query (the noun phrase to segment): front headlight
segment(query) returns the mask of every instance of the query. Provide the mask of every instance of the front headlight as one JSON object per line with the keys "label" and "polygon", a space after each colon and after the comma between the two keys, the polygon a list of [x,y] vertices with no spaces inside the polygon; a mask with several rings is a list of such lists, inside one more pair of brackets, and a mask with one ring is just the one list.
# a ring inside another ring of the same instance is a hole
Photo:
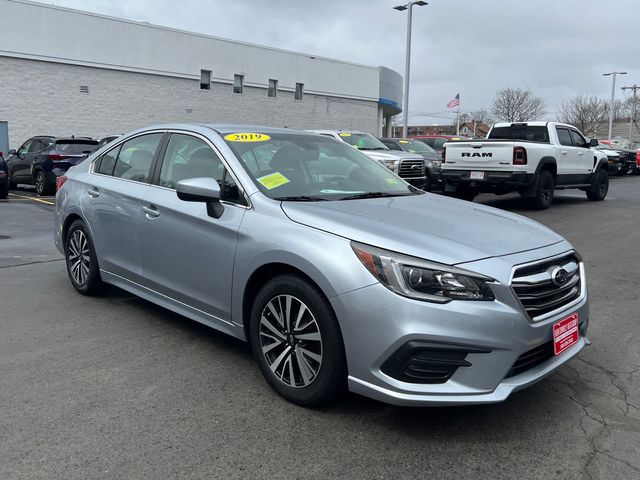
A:
{"label": "front headlight", "polygon": [[400,161],[399,160],[389,159],[381,159],[383,160],[379,160],[379,163],[386,167],[390,170],[395,173],[397,174]]}
{"label": "front headlight", "polygon": [[352,247],[355,253],[362,263],[381,283],[394,292],[407,297],[419,300],[441,303],[446,303],[452,300],[491,301],[496,299],[487,283],[496,281],[486,276],[459,268],[420,259],[353,242]]}

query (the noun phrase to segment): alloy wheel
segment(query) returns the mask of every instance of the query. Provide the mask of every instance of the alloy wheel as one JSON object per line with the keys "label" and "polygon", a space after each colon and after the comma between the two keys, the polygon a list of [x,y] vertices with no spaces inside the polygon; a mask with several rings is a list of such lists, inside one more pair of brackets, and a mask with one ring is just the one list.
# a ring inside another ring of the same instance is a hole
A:
{"label": "alloy wheel", "polygon": [[322,338],[318,324],[313,314],[302,301],[292,295],[278,295],[267,303],[262,312],[259,326],[260,346],[267,364],[274,376],[287,386],[294,388],[308,387],[317,377],[322,364]]}
{"label": "alloy wheel", "polygon": [[36,192],[41,196],[45,189],[45,179],[44,174],[42,171],[38,171],[35,176],[35,184]]}
{"label": "alloy wheel", "polygon": [[75,282],[79,285],[84,285],[88,279],[90,263],[90,253],[88,241],[85,233],[81,230],[74,230],[69,241],[67,254],[70,274]]}

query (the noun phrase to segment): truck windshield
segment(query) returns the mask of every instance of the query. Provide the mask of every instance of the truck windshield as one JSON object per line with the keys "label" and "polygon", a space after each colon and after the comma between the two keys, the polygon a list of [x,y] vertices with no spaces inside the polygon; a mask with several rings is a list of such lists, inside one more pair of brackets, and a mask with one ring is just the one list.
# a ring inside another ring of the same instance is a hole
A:
{"label": "truck windshield", "polygon": [[388,150],[388,148],[381,142],[374,137],[368,134],[360,133],[342,132],[338,134],[342,140],[351,145],[361,150]]}
{"label": "truck windshield", "polygon": [[413,187],[392,173],[389,169],[350,146],[336,140],[318,135],[291,133],[253,133],[238,132],[224,135],[224,139],[254,181],[257,187],[267,196],[276,200],[293,201],[351,200],[360,198],[389,197],[422,194],[423,192]]}
{"label": "truck windshield", "polygon": [[547,126],[532,126],[525,124],[513,124],[509,126],[493,127],[488,137],[490,139],[517,140],[539,142],[549,143],[549,136]]}

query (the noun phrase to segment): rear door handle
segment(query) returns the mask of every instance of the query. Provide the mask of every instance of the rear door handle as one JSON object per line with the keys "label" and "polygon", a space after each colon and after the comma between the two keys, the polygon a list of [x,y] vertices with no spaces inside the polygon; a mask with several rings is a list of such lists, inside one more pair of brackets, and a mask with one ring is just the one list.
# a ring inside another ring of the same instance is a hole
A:
{"label": "rear door handle", "polygon": [[99,196],[100,194],[98,190],[93,188],[88,188],[87,191],[90,197],[95,198]]}
{"label": "rear door handle", "polygon": [[143,206],[142,209],[145,213],[148,218],[154,218],[159,217],[160,213],[155,206],[150,205],[148,206]]}

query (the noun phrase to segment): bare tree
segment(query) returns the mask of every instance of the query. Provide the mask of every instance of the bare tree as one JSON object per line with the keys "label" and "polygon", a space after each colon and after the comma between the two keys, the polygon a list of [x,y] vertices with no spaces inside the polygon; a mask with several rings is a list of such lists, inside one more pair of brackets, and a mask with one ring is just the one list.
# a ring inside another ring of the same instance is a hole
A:
{"label": "bare tree", "polygon": [[598,124],[605,122],[609,114],[609,105],[607,100],[593,96],[578,95],[563,100],[558,111],[558,117],[561,122],[568,123],[576,126],[586,135],[591,136],[595,135]]}
{"label": "bare tree", "polygon": [[498,91],[492,105],[491,112],[496,119],[501,121],[516,122],[521,122],[538,119],[546,114],[546,106],[544,101],[541,97],[535,96],[530,89],[517,88],[508,88]]}

